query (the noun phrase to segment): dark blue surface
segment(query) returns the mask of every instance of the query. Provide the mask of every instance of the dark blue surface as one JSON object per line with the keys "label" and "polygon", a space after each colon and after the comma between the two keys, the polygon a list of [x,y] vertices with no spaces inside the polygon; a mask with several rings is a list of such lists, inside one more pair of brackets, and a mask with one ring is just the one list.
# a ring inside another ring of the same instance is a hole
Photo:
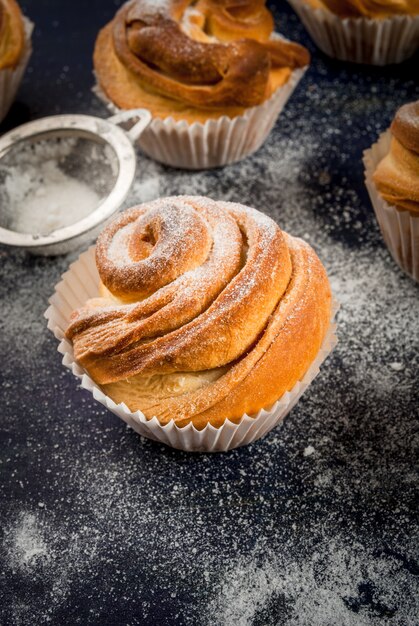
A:
{"label": "dark blue surface", "polygon": [[[280,32],[311,47],[313,64],[265,145],[254,157],[223,170],[190,174],[162,167],[140,156],[139,181],[150,181],[161,195],[189,192],[242,201],[272,215],[284,229],[309,240],[324,262],[341,305],[338,347],[284,425],[250,447],[218,456],[183,454],[140,438],[78,388],[76,379],[62,367],[54,339],[47,332],[42,315],[58,278],[77,254],[55,259],[39,259],[1,248],[0,352],[2,359],[0,506],[2,537],[0,551],[0,624],[213,625],[418,625],[417,409],[418,335],[418,288],[393,263],[382,241],[363,183],[362,153],[389,124],[398,105],[417,97],[417,57],[397,67],[370,68],[334,62],[315,50],[298,20],[284,1],[274,10]],[[0,130],[37,117],[62,112],[83,112],[106,116],[106,109],[91,92],[93,82],[91,56],[96,33],[120,3],[102,0],[71,2],[38,0],[21,2],[26,14],[36,23],[33,57],[16,102]],[[135,187],[130,202],[142,199],[149,186]]]}

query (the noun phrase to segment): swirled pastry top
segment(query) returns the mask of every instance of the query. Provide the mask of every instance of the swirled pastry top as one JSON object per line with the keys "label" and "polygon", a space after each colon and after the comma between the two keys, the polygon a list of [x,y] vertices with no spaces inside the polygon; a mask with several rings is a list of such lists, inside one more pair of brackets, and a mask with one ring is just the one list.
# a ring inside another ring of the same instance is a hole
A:
{"label": "swirled pastry top", "polygon": [[15,0],[0,0],[0,69],[13,68],[17,66],[22,56],[24,48],[24,28],[22,15],[19,7]]}
{"label": "swirled pastry top", "polygon": [[321,8],[326,9],[343,18],[358,17],[365,17],[377,19],[383,19],[397,15],[419,15],[419,0],[305,0],[306,3],[316,8]]}
{"label": "swirled pastry top", "polygon": [[202,197],[177,197],[162,199],[127,210],[99,236],[96,251],[97,265],[102,283],[101,297],[88,301],[84,308],[74,313],[66,335],[73,341],[76,359],[115,402],[125,402],[131,410],[141,409],[149,418],[156,415],[163,424],[173,418],[181,425],[192,421],[198,427],[222,422],[226,418],[235,419],[271,404],[300,379],[316,356],[329,325],[331,297],[326,273],[316,255],[308,245],[283,233],[271,219],[255,210],[238,204],[212,201]]}
{"label": "swirled pastry top", "polygon": [[391,126],[392,139],[389,152],[379,164],[373,176],[374,183],[383,198],[391,205],[401,210],[407,210],[414,213],[419,212],[419,101],[404,105],[397,112]]}
{"label": "swirled pastry top", "polygon": [[309,54],[302,46],[279,39],[271,39],[274,21],[263,0],[162,0],[156,3],[149,0],[133,0],[123,5],[114,18],[100,33],[95,46],[94,63],[99,84],[109,98],[120,108],[146,106],[156,115],[166,116],[184,108],[224,111],[247,108],[261,103],[270,96],[275,88],[287,81],[293,68],[305,66],[309,63]]}

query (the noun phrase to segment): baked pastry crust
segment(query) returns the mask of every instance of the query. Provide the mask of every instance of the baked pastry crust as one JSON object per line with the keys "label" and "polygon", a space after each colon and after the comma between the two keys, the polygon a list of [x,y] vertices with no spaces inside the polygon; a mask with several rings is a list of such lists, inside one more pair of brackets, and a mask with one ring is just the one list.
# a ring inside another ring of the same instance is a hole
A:
{"label": "baked pastry crust", "polygon": [[97,265],[102,282],[101,297],[88,301],[84,308],[73,313],[67,336],[73,342],[76,359],[115,402],[123,402],[133,411],[140,409],[149,419],[155,415],[163,425],[173,419],[179,427],[191,422],[199,429],[209,423],[218,427],[228,418],[235,422],[245,413],[252,414],[272,404],[302,378],[317,355],[330,324],[331,312],[331,293],[326,273],[314,251],[305,243],[282,232],[270,218],[246,206],[198,197],[175,197],[158,200],[126,211],[107,228],[98,239],[96,251]]}
{"label": "baked pastry crust", "polygon": [[392,139],[389,152],[386,156],[378,165],[373,175],[373,180],[380,194],[386,202],[400,210],[406,210],[415,214],[419,213],[419,99],[418,101],[402,106],[397,112],[391,126]]}
{"label": "baked pastry crust", "polygon": [[0,69],[14,68],[18,65],[23,53],[25,44],[24,27],[22,14],[16,0],[0,0]]}
{"label": "baked pastry crust", "polygon": [[273,91],[288,80],[293,69],[309,64],[309,53],[300,45],[280,40],[269,40],[274,26],[272,17],[263,0],[199,0],[192,8],[190,0],[168,0],[158,3],[151,3],[147,0],[132,0],[121,7],[112,21],[99,34],[95,45],[94,64],[99,84],[106,96],[120,108],[147,107],[156,118],[171,116],[193,122],[226,115],[234,117],[243,113],[246,108],[260,104],[272,95]]}
{"label": "baked pastry crust", "polygon": [[305,2],[314,8],[320,8],[328,10],[342,18],[349,18],[364,17],[376,19],[385,19],[397,15],[419,15],[419,3],[415,0],[305,0]]}

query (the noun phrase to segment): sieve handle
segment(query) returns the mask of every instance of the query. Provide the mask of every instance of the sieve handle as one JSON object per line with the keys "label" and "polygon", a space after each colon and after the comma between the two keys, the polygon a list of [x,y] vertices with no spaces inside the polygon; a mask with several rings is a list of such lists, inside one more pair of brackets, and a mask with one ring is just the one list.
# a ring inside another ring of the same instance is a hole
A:
{"label": "sieve handle", "polygon": [[136,141],[151,121],[151,113],[146,109],[133,109],[122,111],[107,119],[109,122],[118,125],[137,120],[129,130],[123,129],[126,133],[132,143]]}

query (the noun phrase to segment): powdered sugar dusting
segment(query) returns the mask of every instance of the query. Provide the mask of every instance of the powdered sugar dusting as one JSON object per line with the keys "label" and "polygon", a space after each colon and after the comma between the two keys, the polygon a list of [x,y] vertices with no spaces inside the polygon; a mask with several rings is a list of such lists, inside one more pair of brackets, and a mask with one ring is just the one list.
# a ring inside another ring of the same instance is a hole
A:
{"label": "powdered sugar dusting", "polygon": [[[396,614],[400,596],[405,588],[409,576],[401,567],[396,559],[378,558],[356,543],[349,549],[342,537],[331,543],[326,549],[309,551],[301,561],[293,562],[288,553],[288,544],[284,546],[284,553],[271,551],[267,545],[258,544],[251,554],[232,564],[226,572],[212,607],[217,613],[219,626],[266,624],[265,619],[286,619],[286,623],[295,626],[323,626],[327,624],[338,624],[342,626],[367,626],[381,616],[390,620]],[[411,596],[406,599],[407,610],[413,615],[419,611],[419,599]]]}
{"label": "powdered sugar dusting", "polygon": [[[282,137],[267,145],[273,164],[264,167],[263,182],[256,174],[267,153],[224,171],[221,181],[210,172],[200,176],[168,171],[149,161],[142,161],[143,177],[158,177],[161,192],[216,193],[232,199],[254,196],[254,205],[272,214],[285,229],[312,242],[329,271],[334,291],[340,301],[339,326],[340,342],[332,359],[281,428],[254,446],[219,457],[185,456],[138,438],[85,394],[74,392],[74,380],[51,355],[55,347],[42,330],[41,312],[58,276],[57,261],[37,260],[30,276],[20,255],[4,255],[2,269],[6,276],[15,273],[20,290],[3,298],[6,346],[3,352],[10,368],[19,367],[29,391],[17,398],[14,379],[5,380],[3,408],[10,432],[26,433],[28,446],[23,449],[32,461],[33,474],[40,477],[34,486],[35,527],[46,552],[31,559],[30,580],[15,568],[9,538],[17,534],[8,530],[1,553],[7,580],[20,580],[20,603],[7,599],[2,611],[23,623],[32,617],[34,605],[41,619],[53,620],[71,605],[88,624],[91,584],[95,589],[95,610],[117,623],[121,597],[127,613],[155,623],[175,605],[178,622],[188,625],[229,624],[323,626],[325,622],[347,625],[414,624],[417,613],[416,547],[412,460],[414,436],[412,393],[417,366],[406,329],[415,327],[416,288],[395,266],[381,242],[371,211],[352,188],[331,174],[319,138],[306,125],[303,142]],[[30,353],[41,367],[34,376],[43,391],[43,404],[34,404]],[[27,509],[9,510],[5,529],[20,528]],[[48,432],[48,463],[43,452],[39,433]],[[53,493],[55,510],[38,508],[38,502],[48,502]],[[311,190],[310,181],[320,179],[321,195]],[[358,247],[347,243],[354,232],[363,243]],[[177,573],[175,582],[167,574],[168,563]],[[304,450],[311,445],[316,452],[304,457]],[[6,457],[1,468],[14,467]],[[393,363],[405,363],[403,370],[394,369]],[[69,258],[58,261],[64,271]],[[103,582],[112,578],[113,591]],[[98,570],[102,572],[100,584],[95,582]],[[18,427],[14,415],[24,416]],[[142,199],[132,195],[129,205]],[[29,580],[42,590],[36,594]],[[384,404],[394,417],[386,417]]]}
{"label": "powdered sugar dusting", "polygon": [[42,531],[38,525],[37,520],[35,515],[31,513],[23,513],[18,520],[16,527],[6,530],[5,539],[5,544],[13,566],[18,569],[23,569],[36,567],[38,560],[48,558],[48,549],[43,537]]}
{"label": "powdered sugar dusting", "polygon": [[[1,624],[152,624],[196,626],[335,626],[416,626],[418,613],[417,424],[417,287],[393,262],[383,242],[363,184],[362,152],[388,127],[398,106],[415,98],[414,65],[383,69],[347,66],[317,55],[301,86],[296,91],[263,149],[242,163],[217,171],[193,173],[168,169],[139,155],[138,182],[158,179],[159,195],[190,194],[244,202],[272,216],[284,230],[309,241],[325,264],[341,306],[338,329],[340,341],[330,360],[279,429],[253,445],[224,455],[186,455],[140,438],[83,391],[76,391],[74,377],[63,368],[53,338],[47,333],[42,315],[53,288],[76,254],[57,259],[33,259],[19,252],[1,250],[1,273],[2,437],[0,475],[1,524],[4,535],[0,542]],[[16,567],[15,534],[27,514],[35,516],[34,526],[46,553],[33,556],[28,566]],[[281,11],[278,28],[295,41],[304,38],[304,28]],[[125,206],[131,206],[145,199],[134,189]],[[65,107],[72,98],[67,87]],[[310,445],[316,453],[303,456]]]}
{"label": "powdered sugar dusting", "polygon": [[[110,225],[99,238],[96,257],[99,273],[106,287],[116,296],[125,294],[138,300],[138,306],[124,306],[105,299],[99,308],[97,299],[81,309],[69,331],[77,355],[92,352],[102,356],[107,377],[121,382],[133,375],[163,374],[178,371],[200,371],[224,366],[245,355],[253,343],[256,354],[265,350],[269,340],[264,336],[265,343],[257,341],[286,290],[292,271],[287,245],[274,221],[262,213],[239,204],[217,202],[203,197],[181,196],[165,198],[133,208]],[[193,398],[185,395],[181,400],[188,406],[187,415],[200,412]],[[287,295],[292,315],[305,304],[304,297],[292,306],[291,293]],[[140,246],[149,246],[147,256],[137,261],[136,255]],[[248,372],[250,365],[235,377],[236,385]],[[164,406],[163,402],[158,408],[150,408],[163,417]],[[179,404],[176,409],[176,419],[184,418]],[[116,401],[112,387],[105,391]],[[215,384],[210,393],[215,393]]]}
{"label": "powdered sugar dusting", "polygon": [[[65,176],[54,162],[46,162],[41,166],[31,170],[27,167],[23,170],[14,173],[6,179],[6,189],[9,196],[13,198],[8,210],[15,217],[7,227],[11,230],[22,233],[45,235],[76,222],[87,216],[99,206],[100,202],[99,196],[85,184]],[[16,175],[19,181],[18,187],[15,187]]]}
{"label": "powdered sugar dusting", "polygon": [[154,10],[159,11],[166,11],[170,5],[171,4],[170,0],[140,0],[139,5],[145,10],[150,11],[154,9]]}
{"label": "powdered sugar dusting", "polygon": [[123,266],[131,261],[128,251],[128,244],[130,237],[132,237],[135,230],[135,223],[131,222],[117,231],[113,236],[108,249],[108,253],[113,262],[119,266]]}
{"label": "powdered sugar dusting", "polygon": [[63,137],[58,139],[42,140],[35,143],[28,142],[15,145],[0,162],[0,226],[16,232],[38,235],[46,235],[56,230],[78,222],[96,209],[109,192],[116,177],[115,156],[109,147],[104,148],[96,143],[71,137]]}

